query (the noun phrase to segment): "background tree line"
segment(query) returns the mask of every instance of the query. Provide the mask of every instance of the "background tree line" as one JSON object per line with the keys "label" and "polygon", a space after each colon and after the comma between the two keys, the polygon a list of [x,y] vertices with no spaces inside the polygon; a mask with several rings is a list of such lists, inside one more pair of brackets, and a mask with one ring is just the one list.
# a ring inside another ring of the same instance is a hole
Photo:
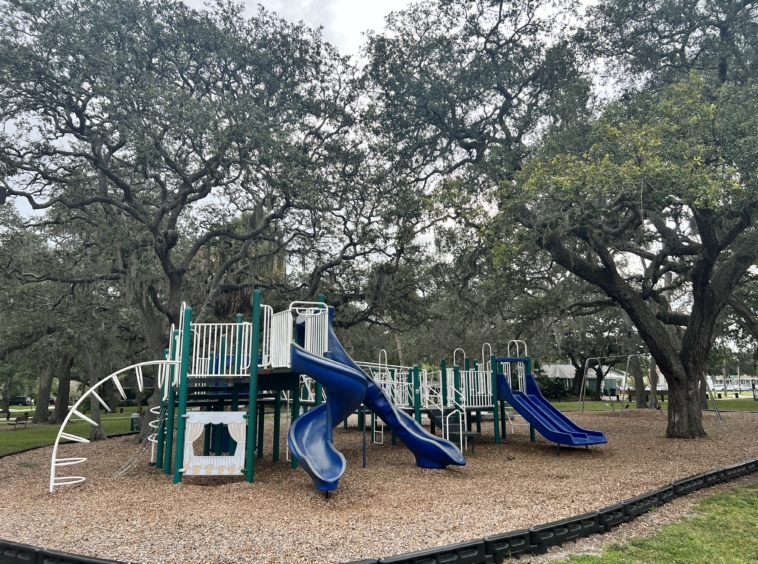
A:
{"label": "background tree line", "polygon": [[[569,361],[581,376],[587,358],[649,352],[670,386],[669,437],[702,437],[701,406],[704,374],[725,369],[729,356],[754,354],[758,328],[755,313],[758,248],[756,170],[758,9],[753,1],[605,0],[588,9],[569,1],[427,0],[388,16],[385,31],[369,35],[360,58],[343,57],[315,31],[262,10],[246,19],[237,5],[223,0],[201,13],[173,0],[1,0],[0,10],[0,165],[2,312],[0,347],[5,402],[22,381],[34,379],[40,403],[56,380],[61,414],[68,381],[91,382],[123,364],[161,356],[170,324],[177,324],[182,301],[194,307],[199,321],[226,320],[248,310],[252,288],[263,288],[265,301],[276,309],[323,294],[337,309],[336,323],[356,358],[374,359],[382,347],[394,362],[434,364],[460,346],[476,357],[485,341],[499,351],[513,338],[525,339],[540,362]],[[642,366],[632,366],[640,388]]]}

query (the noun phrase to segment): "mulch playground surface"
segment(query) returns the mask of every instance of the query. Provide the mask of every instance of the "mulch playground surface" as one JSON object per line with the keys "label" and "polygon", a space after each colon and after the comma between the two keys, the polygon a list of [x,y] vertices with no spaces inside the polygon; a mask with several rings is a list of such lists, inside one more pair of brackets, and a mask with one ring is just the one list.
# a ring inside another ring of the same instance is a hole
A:
{"label": "mulch playground surface", "polygon": [[[0,538],[74,553],[129,562],[288,562],[331,563],[394,555],[523,528],[597,509],[696,473],[758,456],[758,414],[727,412],[721,425],[711,413],[703,415],[708,438],[690,441],[665,439],[666,417],[658,412],[629,410],[620,420],[616,412],[567,414],[582,427],[605,431],[609,443],[588,449],[563,447],[559,458],[554,445],[539,437],[531,443],[527,427],[517,427],[504,444],[494,445],[491,422],[485,422],[475,453],[467,452],[467,467],[428,471],[415,466],[413,455],[400,443],[391,447],[388,428],[383,445],[368,444],[368,468],[362,468],[362,433],[352,429],[335,428],[335,446],[345,455],[349,468],[327,501],[302,469],[292,470],[284,459],[286,434],[282,432],[282,462],[272,464],[270,424],[266,426],[266,459],[256,461],[256,482],[248,485],[242,477],[188,477],[179,485],[147,463],[149,454],[129,436],[91,444],[61,445],[59,457],[87,456],[87,463],[61,468],[69,474],[87,476],[83,485],[60,487],[48,494],[49,469],[52,446],[0,459]],[[127,475],[117,478],[113,474],[140,454],[144,458]]]}

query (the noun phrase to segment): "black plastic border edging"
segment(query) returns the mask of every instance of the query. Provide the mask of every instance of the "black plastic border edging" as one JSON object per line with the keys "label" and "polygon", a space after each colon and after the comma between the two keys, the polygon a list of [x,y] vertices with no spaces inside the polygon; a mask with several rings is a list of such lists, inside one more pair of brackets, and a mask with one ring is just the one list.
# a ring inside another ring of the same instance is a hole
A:
{"label": "black plastic border edging", "polygon": [[[0,459],[10,456],[27,452],[43,448],[50,447],[54,445],[54,443],[49,443],[51,444],[40,445],[27,448],[3,454],[0,455]],[[130,432],[115,434],[107,436],[107,439],[115,438],[139,434],[139,430]],[[68,440],[66,441],[62,441],[58,444],[72,444],[77,441],[73,441]],[[4,564],[1,560],[0,564]]]}
{"label": "black plastic border edging", "polygon": [[[545,554],[548,547],[593,534],[601,534],[622,523],[631,521],[653,508],[703,488],[730,481],[742,476],[758,472],[758,457],[740,463],[718,468],[678,480],[619,503],[585,514],[535,526],[530,529],[499,534],[456,544],[378,559],[367,559],[344,564],[465,564],[502,563],[505,558],[518,557],[523,554]],[[460,549],[470,549],[466,553]]]}

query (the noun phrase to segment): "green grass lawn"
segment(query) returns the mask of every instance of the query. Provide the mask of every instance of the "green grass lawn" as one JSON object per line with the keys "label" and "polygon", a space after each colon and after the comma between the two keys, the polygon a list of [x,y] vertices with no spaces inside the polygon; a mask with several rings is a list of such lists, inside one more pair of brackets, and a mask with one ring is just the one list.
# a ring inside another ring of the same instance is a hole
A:
{"label": "green grass lawn", "polygon": [[[0,455],[28,448],[53,444],[60,428],[60,425],[42,425],[14,430],[6,427],[4,418],[0,423]],[[123,413],[105,413],[101,409],[101,420],[105,434],[109,435],[130,432],[130,418],[132,413],[136,412],[136,407],[125,407]],[[89,424],[73,416],[66,428],[67,432],[85,437],[89,436]],[[16,411],[20,414],[29,412],[30,420],[34,413],[33,408],[23,408],[19,407],[18,410],[11,408],[12,414]]]}
{"label": "green grass lawn", "polygon": [[728,492],[715,495],[700,502],[694,508],[694,515],[674,524],[663,527],[660,532],[652,536],[635,540],[625,545],[610,545],[603,549],[602,556],[574,556],[565,562],[588,564],[624,564],[717,563],[732,564],[758,562],[758,483],[750,486],[736,488]]}
{"label": "green grass lawn", "polygon": [[[729,411],[751,411],[758,412],[758,401],[751,399],[739,398],[741,399],[727,399],[715,400],[720,411],[724,412]],[[619,411],[621,402],[599,401],[586,401],[584,407],[585,411]],[[552,404],[561,411],[566,412],[573,412],[577,411],[578,401],[553,401]],[[624,402],[624,410],[631,409],[635,409],[636,404],[634,401],[630,402]],[[659,402],[663,411],[667,410],[667,402]],[[709,399],[708,405],[710,410],[714,409]]]}

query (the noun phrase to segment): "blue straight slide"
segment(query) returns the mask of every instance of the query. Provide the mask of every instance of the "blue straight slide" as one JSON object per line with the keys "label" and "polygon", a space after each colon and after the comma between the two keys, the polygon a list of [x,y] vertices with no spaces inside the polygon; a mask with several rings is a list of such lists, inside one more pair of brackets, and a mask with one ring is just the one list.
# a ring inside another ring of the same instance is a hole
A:
{"label": "blue straight slide", "polygon": [[327,391],[327,402],[307,412],[296,419],[288,434],[288,443],[293,453],[313,480],[318,491],[330,491],[337,488],[339,478],[344,474],[346,467],[344,456],[333,447],[333,429],[353,413],[363,403],[383,419],[415,456],[417,464],[422,467],[439,469],[451,465],[465,465],[465,459],[454,444],[429,433],[411,417],[396,409],[386,397],[383,391],[347,354],[332,331],[333,308],[329,308],[329,347],[332,359],[312,355],[296,344],[291,345],[291,364],[293,372],[305,374],[323,385]]}
{"label": "blue straight slide", "polygon": [[582,429],[547,401],[541,393],[532,373],[526,375],[526,393],[514,391],[506,381],[504,374],[497,374],[499,399],[507,401],[517,412],[541,434],[547,439],[560,445],[581,446],[606,443],[607,440],[603,432]]}

